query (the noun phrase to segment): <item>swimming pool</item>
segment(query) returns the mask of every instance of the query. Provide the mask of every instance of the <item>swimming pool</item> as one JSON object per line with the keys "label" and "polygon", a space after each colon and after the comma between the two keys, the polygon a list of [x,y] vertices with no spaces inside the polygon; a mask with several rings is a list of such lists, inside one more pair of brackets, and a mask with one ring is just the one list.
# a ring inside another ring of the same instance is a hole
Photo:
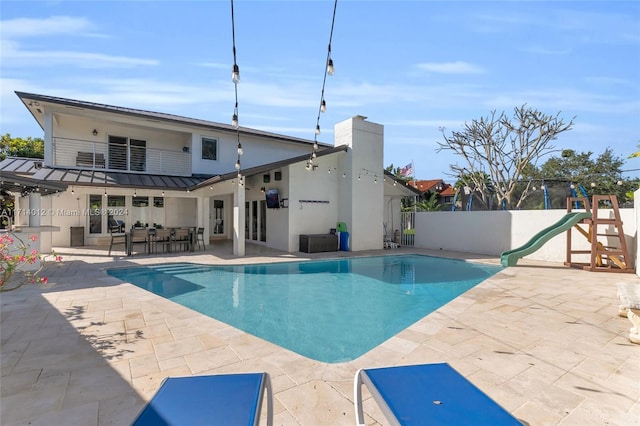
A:
{"label": "swimming pool", "polygon": [[109,274],[223,322],[300,354],[319,361],[331,363],[353,360],[499,271],[503,267],[420,255],[395,255],[344,259],[231,266],[215,266],[181,263],[107,270]]}

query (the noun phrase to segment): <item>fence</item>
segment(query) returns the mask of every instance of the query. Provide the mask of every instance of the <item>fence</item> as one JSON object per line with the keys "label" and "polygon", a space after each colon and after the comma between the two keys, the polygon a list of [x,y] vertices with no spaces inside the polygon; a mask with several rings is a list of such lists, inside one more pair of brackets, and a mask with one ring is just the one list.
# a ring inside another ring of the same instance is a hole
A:
{"label": "fence", "polygon": [[401,237],[400,242],[401,246],[406,246],[413,247],[415,243],[415,232],[416,234],[415,225],[415,212],[402,212],[401,215]]}

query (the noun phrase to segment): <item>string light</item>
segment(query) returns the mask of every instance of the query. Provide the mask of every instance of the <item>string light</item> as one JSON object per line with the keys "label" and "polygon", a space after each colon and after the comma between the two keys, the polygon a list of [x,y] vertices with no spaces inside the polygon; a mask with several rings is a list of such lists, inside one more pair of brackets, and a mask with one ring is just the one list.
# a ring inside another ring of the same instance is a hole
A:
{"label": "string light", "polygon": [[232,76],[232,80],[234,84],[238,84],[240,81],[239,66],[236,64],[234,64],[233,67]]}
{"label": "string light", "polygon": [[335,0],[334,5],[329,39],[326,62],[325,61],[326,66],[324,70],[322,87],[318,112],[315,130],[313,149],[310,157],[311,159],[316,157],[316,153],[318,149],[317,136],[321,134],[320,127],[320,115],[326,111],[325,88],[327,75],[333,75],[335,71],[333,61],[331,57],[331,46],[335,21],[335,18],[337,6],[337,0]]}
{"label": "string light", "polygon": [[234,112],[232,118],[232,126],[236,128],[237,150],[237,160],[235,164],[235,168],[238,172],[239,184],[242,185],[241,172],[241,165],[240,158],[243,154],[243,150],[240,141],[240,136],[238,114],[239,116],[238,105],[238,84],[240,81],[239,67],[237,63],[237,54],[235,40],[235,26],[234,5],[234,1],[231,0],[231,9],[232,31],[232,45],[233,57],[232,80],[234,84],[235,103],[234,108]]}

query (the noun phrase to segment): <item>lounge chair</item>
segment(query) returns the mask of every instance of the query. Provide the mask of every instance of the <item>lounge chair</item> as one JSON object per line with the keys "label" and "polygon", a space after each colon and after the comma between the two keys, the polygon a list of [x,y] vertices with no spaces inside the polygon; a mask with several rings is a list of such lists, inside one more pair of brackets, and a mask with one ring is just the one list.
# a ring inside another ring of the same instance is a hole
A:
{"label": "lounge chair", "polygon": [[260,419],[261,408],[263,401],[264,390],[267,389],[267,424],[272,425],[273,410],[271,385],[268,373],[257,373],[199,376],[170,378],[165,379],[157,392],[132,424],[136,426],[149,425],[157,426],[162,425],[257,425]]}
{"label": "lounge chair", "polygon": [[356,373],[354,383],[354,400],[357,425],[364,425],[361,385],[365,384],[391,425],[523,425],[519,421],[446,363],[362,369]]}

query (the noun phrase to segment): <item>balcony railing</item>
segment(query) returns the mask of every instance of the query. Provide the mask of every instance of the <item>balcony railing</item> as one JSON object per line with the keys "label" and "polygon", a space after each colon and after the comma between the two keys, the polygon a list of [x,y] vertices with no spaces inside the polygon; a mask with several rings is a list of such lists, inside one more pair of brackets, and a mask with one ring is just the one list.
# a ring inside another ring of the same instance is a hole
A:
{"label": "balcony railing", "polygon": [[54,137],[53,142],[53,166],[63,167],[151,174],[161,174],[181,176],[187,176],[191,174],[191,154],[182,150],[173,150],[161,149],[138,145],[131,143],[124,144],[95,142],[75,139]]}

